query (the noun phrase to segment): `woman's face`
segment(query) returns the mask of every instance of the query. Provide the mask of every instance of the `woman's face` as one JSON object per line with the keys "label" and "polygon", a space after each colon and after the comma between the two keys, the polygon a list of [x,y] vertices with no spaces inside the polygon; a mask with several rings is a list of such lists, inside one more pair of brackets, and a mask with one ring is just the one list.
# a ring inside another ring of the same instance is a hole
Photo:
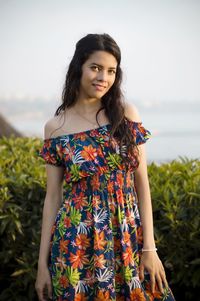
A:
{"label": "woman's face", "polygon": [[115,81],[117,65],[117,61],[115,57],[111,54],[105,51],[95,51],[82,66],[82,73],[79,92],[79,97],[84,98],[94,98],[99,99],[105,95],[111,87]]}

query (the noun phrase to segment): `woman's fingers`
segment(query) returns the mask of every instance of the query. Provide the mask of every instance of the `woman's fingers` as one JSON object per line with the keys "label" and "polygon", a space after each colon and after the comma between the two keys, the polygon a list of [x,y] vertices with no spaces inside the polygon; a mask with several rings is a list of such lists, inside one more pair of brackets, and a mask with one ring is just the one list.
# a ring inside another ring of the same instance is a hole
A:
{"label": "woman's fingers", "polygon": [[158,254],[147,254],[143,253],[142,256],[139,272],[139,277],[142,282],[144,279],[144,270],[148,270],[147,271],[150,276],[150,285],[152,293],[156,292],[155,291],[155,290],[159,290],[163,295],[164,291],[164,287],[168,288],[167,278],[166,280],[165,270],[162,264],[157,255]]}
{"label": "woman's fingers", "polygon": [[168,287],[168,284],[166,276],[164,267],[163,266],[161,262],[162,270],[162,275],[161,273],[162,280],[163,284],[164,282],[164,287]]}
{"label": "woman's fingers", "polygon": [[144,280],[144,265],[142,264],[140,264],[139,271],[139,277],[141,282],[145,281]]}
{"label": "woman's fingers", "polygon": [[50,281],[49,283],[47,283],[48,297],[48,298],[52,300],[52,285]]}
{"label": "woman's fingers", "polygon": [[167,288],[168,287],[168,283],[166,277],[165,272],[162,272],[161,276],[163,284],[165,285],[163,286]]}
{"label": "woman's fingers", "polygon": [[35,284],[35,289],[36,289],[39,301],[46,301],[50,299],[52,299],[52,284],[50,274],[48,268],[44,268],[46,269],[38,270],[37,278]]}
{"label": "woman's fingers", "polygon": [[50,283],[45,287],[37,287],[37,292],[39,301],[47,301],[48,299],[52,299],[52,287]]}
{"label": "woman's fingers", "polygon": [[166,279],[163,273],[159,273],[159,271],[157,274],[152,272],[150,274],[151,290],[153,294],[155,291],[156,283],[157,285],[159,290],[162,294],[164,293],[163,284],[166,286],[164,287],[168,286]]}
{"label": "woman's fingers", "polygon": [[151,272],[150,275],[151,289],[152,293],[154,293],[155,289],[155,274]]}
{"label": "woman's fingers", "polygon": [[162,264],[162,262],[159,263],[161,263],[161,267],[160,276],[164,285],[164,287],[168,287],[168,283],[166,277],[165,270]]}
{"label": "woman's fingers", "polygon": [[44,293],[43,289],[39,288],[41,289],[38,289],[37,294],[38,292],[38,297],[39,301],[46,301],[46,299],[44,297]]}
{"label": "woman's fingers", "polygon": [[163,294],[164,293],[162,279],[160,275],[158,273],[156,276],[156,280],[158,287],[159,291]]}
{"label": "woman's fingers", "polygon": [[156,278],[156,282],[158,286],[159,291],[163,294],[164,292],[164,286],[165,288],[168,287],[167,279],[166,278],[165,273],[164,271],[160,271],[155,277]]}

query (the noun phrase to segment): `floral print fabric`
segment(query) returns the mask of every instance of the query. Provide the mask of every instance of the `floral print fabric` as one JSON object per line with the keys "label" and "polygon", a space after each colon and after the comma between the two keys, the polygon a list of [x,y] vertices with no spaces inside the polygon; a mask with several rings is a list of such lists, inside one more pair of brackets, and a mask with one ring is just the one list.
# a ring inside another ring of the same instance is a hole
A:
{"label": "floral print fabric", "polygon": [[[171,290],[165,287],[163,296],[157,289],[153,295],[150,289],[149,275],[145,274],[145,280],[141,283],[138,275],[142,244],[142,228],[138,208],[138,201],[134,181],[134,173],[131,165],[127,172],[119,152],[118,143],[113,143],[114,147],[110,148],[109,139],[111,125],[107,124],[98,128],[77,133],[64,135],[53,138],[45,139],[39,154],[49,164],[64,168],[64,178],[66,185],[63,202],[58,212],[52,229],[49,259],[49,268],[52,279],[54,301],[66,301],[70,300],[97,301],[132,301],[136,300],[145,301],[161,300],[170,301],[174,300]],[[128,121],[133,138],[138,146],[149,139],[151,133],[143,127],[142,122]],[[132,158],[137,168],[137,161]]]}

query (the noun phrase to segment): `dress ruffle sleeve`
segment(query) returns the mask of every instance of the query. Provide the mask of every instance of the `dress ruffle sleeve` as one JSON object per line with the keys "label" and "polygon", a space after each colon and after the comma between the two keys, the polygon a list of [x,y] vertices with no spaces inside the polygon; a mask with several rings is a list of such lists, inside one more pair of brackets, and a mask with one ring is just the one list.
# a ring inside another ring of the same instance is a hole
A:
{"label": "dress ruffle sleeve", "polygon": [[145,143],[152,135],[150,131],[143,126],[142,122],[138,122],[130,121],[128,120],[129,125],[134,137],[136,144],[139,145]]}
{"label": "dress ruffle sleeve", "polygon": [[43,145],[38,154],[41,157],[45,160],[46,164],[48,164],[58,166],[64,166],[64,164],[62,158],[61,147],[59,141],[55,138],[51,138],[47,139],[44,139],[43,141]]}

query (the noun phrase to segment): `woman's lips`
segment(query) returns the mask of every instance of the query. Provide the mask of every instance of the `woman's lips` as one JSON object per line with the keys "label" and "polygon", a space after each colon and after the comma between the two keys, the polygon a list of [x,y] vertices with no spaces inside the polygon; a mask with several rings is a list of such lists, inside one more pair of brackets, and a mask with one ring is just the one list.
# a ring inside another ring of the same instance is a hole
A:
{"label": "woman's lips", "polygon": [[98,84],[94,84],[95,89],[99,91],[103,91],[106,87]]}

